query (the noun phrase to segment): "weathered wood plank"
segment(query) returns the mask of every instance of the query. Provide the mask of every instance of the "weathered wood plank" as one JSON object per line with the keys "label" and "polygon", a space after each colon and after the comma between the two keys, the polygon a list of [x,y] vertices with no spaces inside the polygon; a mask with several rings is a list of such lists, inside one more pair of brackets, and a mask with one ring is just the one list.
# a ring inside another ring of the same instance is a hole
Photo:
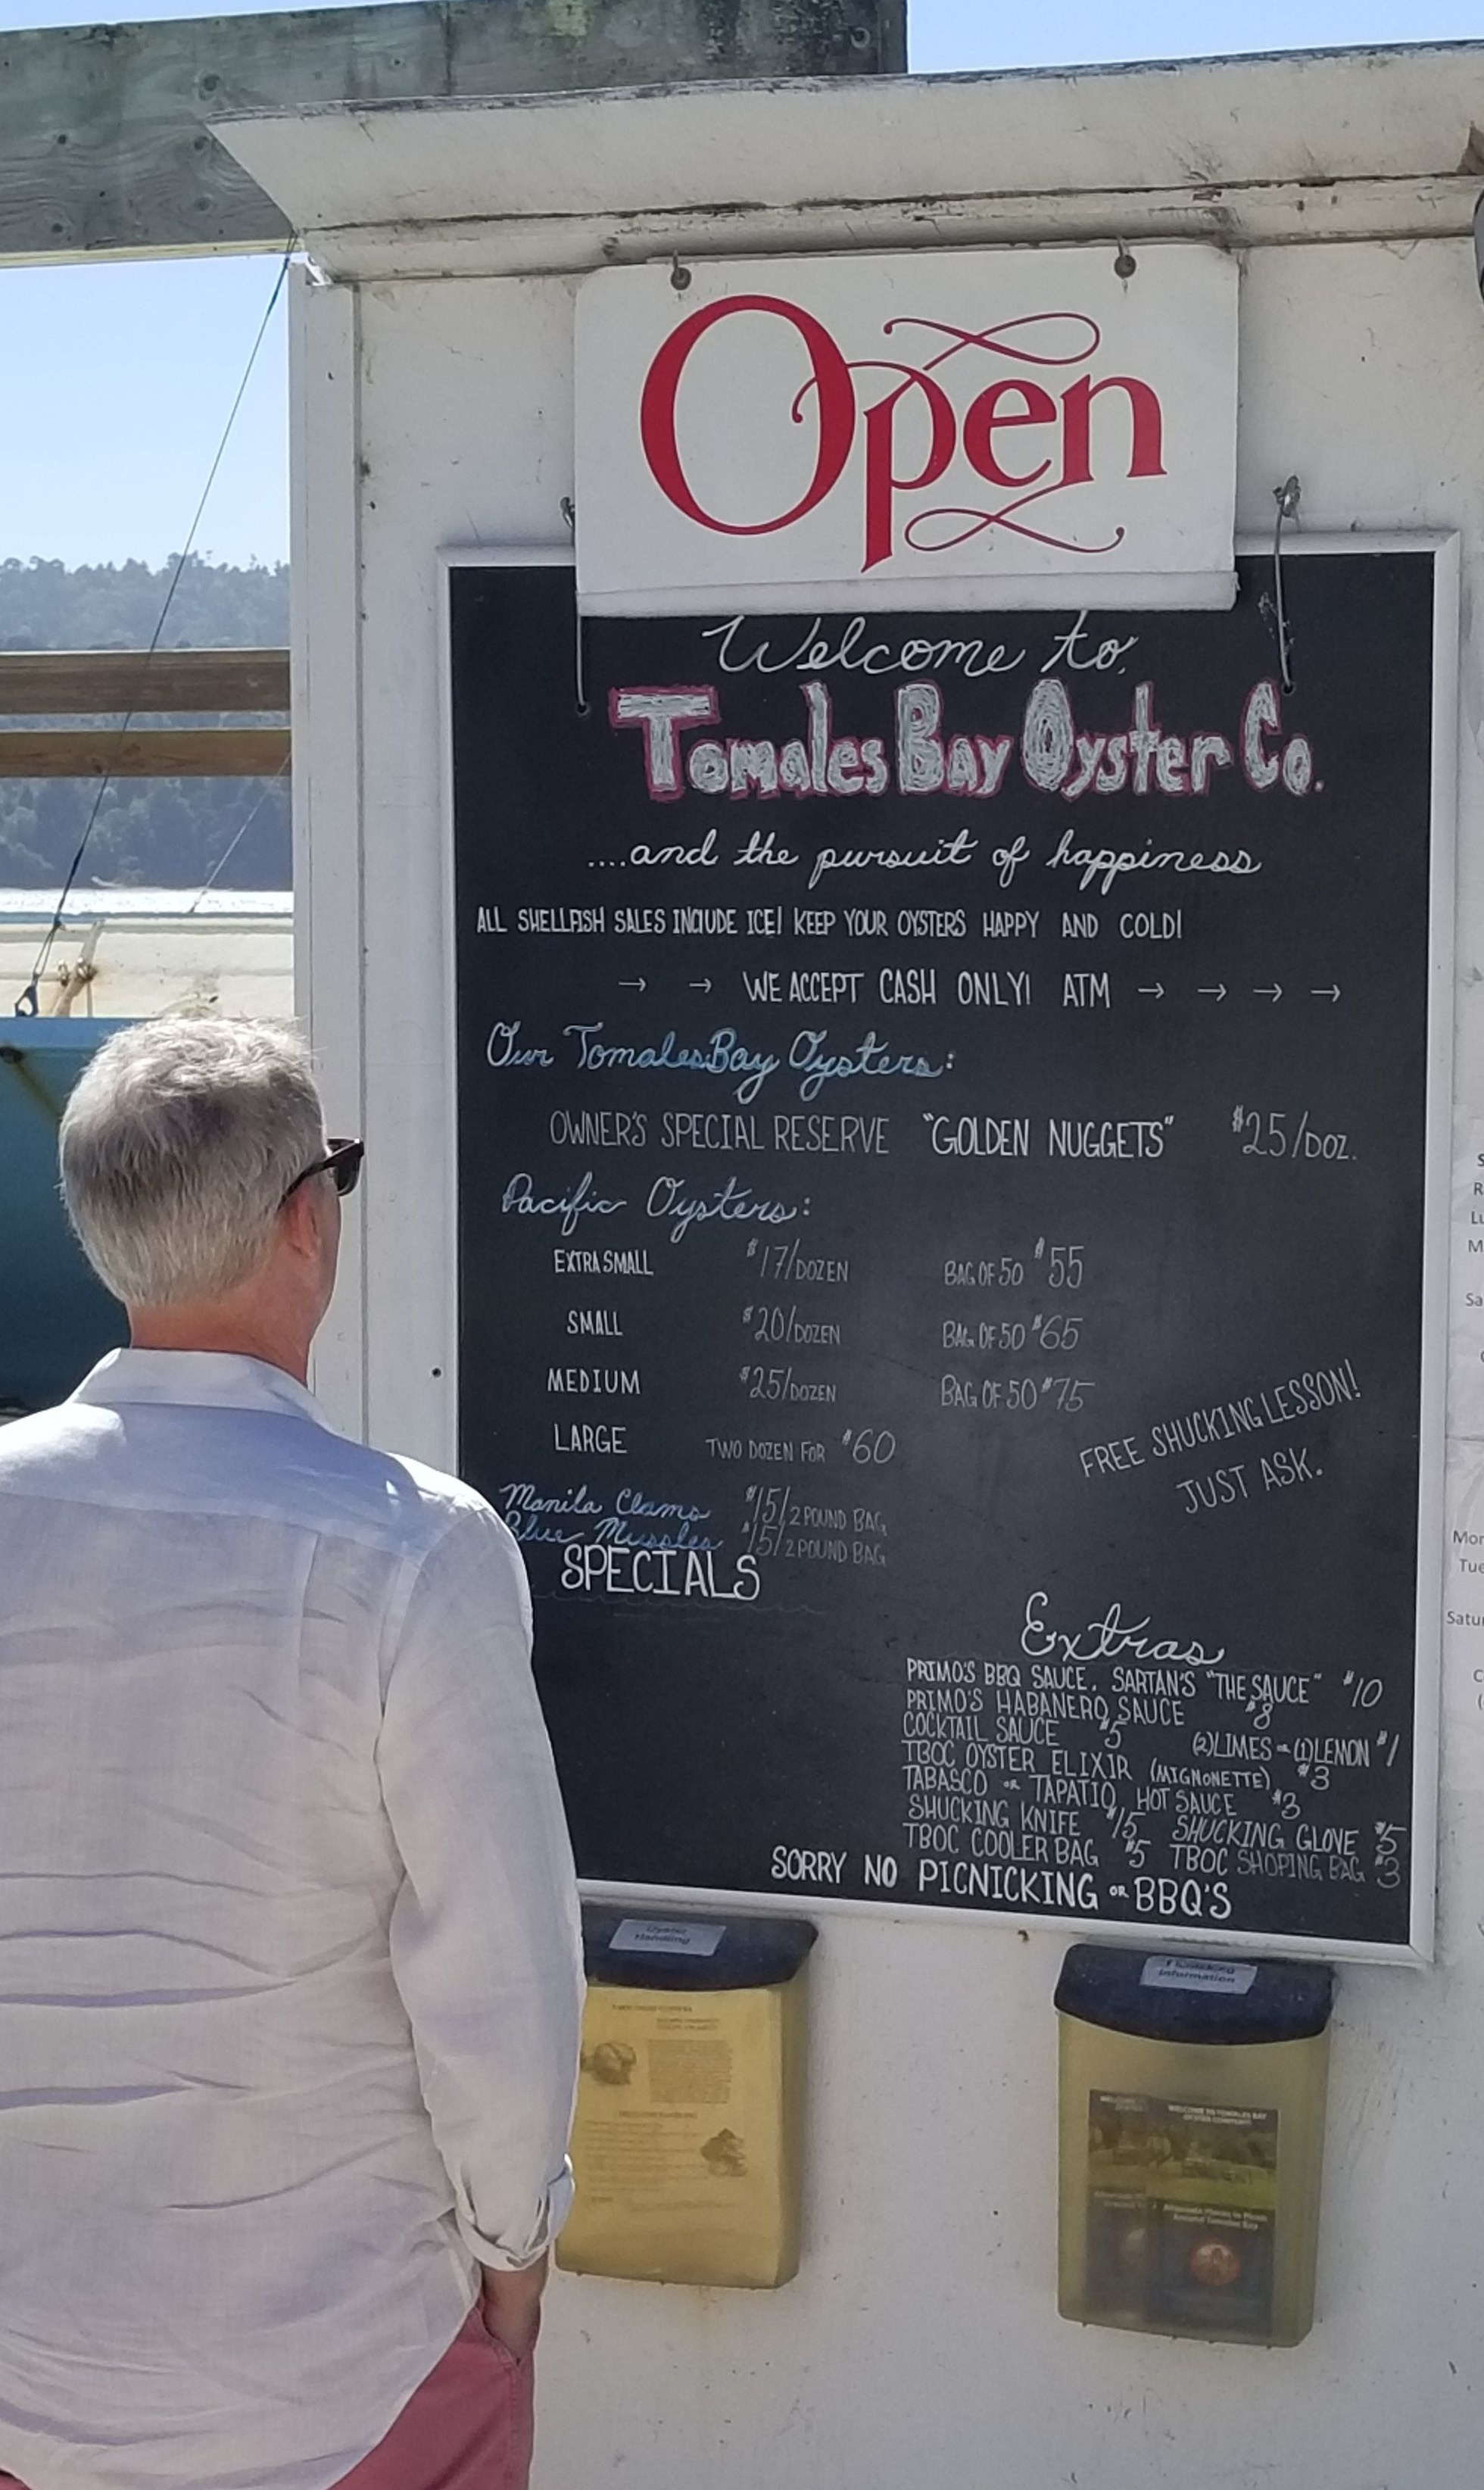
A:
{"label": "weathered wood plank", "polygon": [[899,72],[905,68],[905,0],[392,0],[390,5],[257,15],[0,32],[0,261],[269,248],[286,241],[285,217],[203,126],[211,116],[340,101],[556,92],[657,82]]}
{"label": "weathered wood plank", "polygon": [[288,650],[253,648],[143,651],[0,651],[0,716],[55,717],[127,713],[287,711],[290,705],[290,662]]}
{"label": "weathered wood plank", "polygon": [[230,728],[148,731],[122,736],[112,730],[0,730],[0,779],[71,778],[74,779],[273,776],[288,766],[290,751],[289,730]]}

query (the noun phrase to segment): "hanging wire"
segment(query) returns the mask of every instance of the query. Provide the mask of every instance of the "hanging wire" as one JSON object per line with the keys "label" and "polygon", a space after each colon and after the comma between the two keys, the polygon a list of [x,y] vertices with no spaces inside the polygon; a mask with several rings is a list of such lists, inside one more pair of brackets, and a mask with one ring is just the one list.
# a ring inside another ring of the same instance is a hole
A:
{"label": "hanging wire", "polygon": [[199,528],[274,310],[286,281],[300,237],[291,234],[193,515],[183,551],[178,555],[157,623],[140,664],[141,689],[123,717],[114,745],[113,761],[101,775],[93,803],[28,982],[14,1007],[16,1017],[36,1017],[40,1012],[40,980],[45,971],[53,946],[63,928],[67,904],[73,888],[130,727],[141,706],[143,680],[158,647],[174,598],[191,554]]}
{"label": "hanging wire", "polygon": [[1292,664],[1292,631],[1287,610],[1282,554],[1284,526],[1296,520],[1301,497],[1300,481],[1297,475],[1290,475],[1281,486],[1274,488],[1276,510],[1273,544],[1273,581],[1272,613],[1282,685],[1284,693],[1292,693],[1295,687]]}
{"label": "hanging wire", "polygon": [[233,854],[282,779],[290,765],[290,756],[286,755],[272,775],[262,788],[255,801],[188,908],[183,912],[187,916],[192,915],[213,887]]}

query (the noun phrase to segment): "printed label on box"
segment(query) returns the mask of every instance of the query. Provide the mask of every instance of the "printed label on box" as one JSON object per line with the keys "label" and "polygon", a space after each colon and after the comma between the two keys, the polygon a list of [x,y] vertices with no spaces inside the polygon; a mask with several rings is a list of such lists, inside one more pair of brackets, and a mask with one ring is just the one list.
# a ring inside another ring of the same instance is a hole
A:
{"label": "printed label on box", "polygon": [[1143,1987],[1170,1990],[1195,1990],[1244,1995],[1251,1989],[1257,1975],[1256,1963],[1221,1961],[1181,1956],[1152,1956],[1144,1965],[1140,1983]]}
{"label": "printed label on box", "polygon": [[609,1943],[610,1953],[656,1954],[710,1957],[716,1953],[726,1933],[726,1924],[631,1919],[622,1920]]}

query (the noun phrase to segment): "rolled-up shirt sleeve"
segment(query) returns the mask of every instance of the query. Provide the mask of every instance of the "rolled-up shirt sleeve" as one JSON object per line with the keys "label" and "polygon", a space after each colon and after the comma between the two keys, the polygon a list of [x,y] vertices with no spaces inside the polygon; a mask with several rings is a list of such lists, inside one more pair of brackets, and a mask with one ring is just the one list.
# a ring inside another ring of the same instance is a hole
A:
{"label": "rolled-up shirt sleeve", "polygon": [[512,1537],[488,1508],[471,1502],[411,1573],[399,1610],[388,1622],[379,1766],[385,1804],[406,1873],[390,1916],[391,1969],[409,2016],[424,2100],[452,2187],[458,2228],[471,2254],[486,2267],[512,2269],[534,2263],[557,2232],[572,2198],[566,2152],[577,2077],[583,1987],[580,1925],[571,1851],[554,1764],[530,1672],[530,1605],[523,1564]]}

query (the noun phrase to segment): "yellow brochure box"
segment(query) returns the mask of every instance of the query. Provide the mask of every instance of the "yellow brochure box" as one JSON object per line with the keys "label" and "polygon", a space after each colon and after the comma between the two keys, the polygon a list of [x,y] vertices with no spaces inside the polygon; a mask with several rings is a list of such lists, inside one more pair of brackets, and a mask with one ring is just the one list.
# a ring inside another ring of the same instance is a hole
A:
{"label": "yellow brochure box", "polygon": [[578,2100],[571,2149],[577,2189],[573,2210],[557,2243],[556,2263],[566,2271],[646,2280],[769,2289],[792,2279],[799,2262],[806,1968],[816,1930],[802,1921],[681,1915],[660,1918],[585,1904],[584,1930],[588,1982]]}
{"label": "yellow brochure box", "polygon": [[1061,2039],[1060,2312],[1073,2320],[1144,2331],[1272,2346],[1297,2345],[1312,2326],[1333,1971],[1322,1963],[1155,1954],[1082,1944],[1068,1953],[1057,1993]]}

